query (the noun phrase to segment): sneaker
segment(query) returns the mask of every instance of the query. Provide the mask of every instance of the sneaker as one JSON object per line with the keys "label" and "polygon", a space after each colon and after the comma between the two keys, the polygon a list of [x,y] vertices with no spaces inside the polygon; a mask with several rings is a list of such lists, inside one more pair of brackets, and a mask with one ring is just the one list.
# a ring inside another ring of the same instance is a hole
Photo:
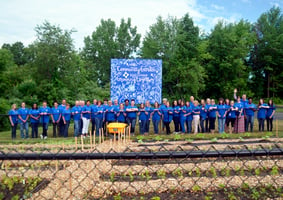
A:
{"label": "sneaker", "polygon": [[40,138],[43,139],[43,135],[40,135]]}
{"label": "sneaker", "polygon": [[45,136],[44,139],[47,139],[47,136]]}

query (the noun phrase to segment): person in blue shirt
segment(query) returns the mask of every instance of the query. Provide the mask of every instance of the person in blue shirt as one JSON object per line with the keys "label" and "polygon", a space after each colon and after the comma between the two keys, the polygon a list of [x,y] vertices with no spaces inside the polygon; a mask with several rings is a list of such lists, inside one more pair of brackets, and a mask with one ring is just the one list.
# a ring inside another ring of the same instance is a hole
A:
{"label": "person in blue shirt", "polygon": [[150,115],[151,117],[152,108],[149,101],[146,101],[145,105],[145,109],[147,113],[148,111],[148,114],[146,122],[145,135],[148,135],[149,134],[149,130],[151,118]]}
{"label": "person in blue shirt", "polygon": [[103,122],[102,127],[104,131],[106,136],[107,136],[107,126],[106,128],[107,122],[107,118],[106,120],[107,116],[107,111],[106,111],[108,107],[108,100],[106,97],[103,101],[103,106],[102,104],[103,110]]}
{"label": "person in blue shirt", "polygon": [[[245,105],[249,103],[248,102],[246,94],[242,94],[242,98],[240,98],[240,102],[242,103],[243,109],[243,115],[244,113],[244,108],[247,106]],[[234,100],[237,101],[237,92],[238,92],[236,88],[234,90]],[[245,118],[244,123],[244,127],[246,131],[247,124],[247,121]],[[239,127],[239,134],[241,131],[242,127]],[[243,117],[246,118],[246,117],[247,116]],[[241,120],[240,121],[241,123]]]}
{"label": "person in blue shirt", "polygon": [[111,104],[113,103],[112,102],[110,99],[108,102],[108,106],[105,106],[105,118],[106,124],[108,124],[112,122],[115,122],[116,118],[115,113],[117,111],[115,106]]}
{"label": "person in blue shirt", "polygon": [[44,100],[42,106],[39,110],[42,124],[43,132],[41,135],[41,139],[47,139],[47,134],[49,121],[49,117],[51,113],[51,111],[49,107],[47,106],[47,102],[45,101]]}
{"label": "person in blue shirt", "polygon": [[205,126],[205,122],[207,118],[207,107],[204,99],[201,100],[200,113],[200,122],[201,132],[204,133],[206,132]]}
{"label": "person in blue shirt", "polygon": [[56,137],[57,135],[57,131],[59,135],[59,124],[61,117],[61,110],[59,109],[57,101],[55,101],[53,105],[55,106],[52,108],[51,109],[51,118],[53,125],[53,137]]}
{"label": "person in blue shirt", "polygon": [[162,110],[163,118],[164,125],[166,129],[166,134],[169,135],[171,133],[170,128],[170,124],[173,118],[173,110],[171,106],[170,108],[170,103],[171,102],[167,101],[166,108],[165,108]]}
{"label": "person in blue shirt", "polygon": [[225,100],[225,103],[224,103],[226,107],[226,116],[225,123],[224,132],[227,133],[229,132],[229,126],[228,121],[229,123],[228,117],[231,105],[230,107],[230,101],[227,97]]}
{"label": "person in blue shirt", "polygon": [[104,106],[103,108],[102,103],[103,102],[99,101],[97,102],[97,106],[93,108],[92,112],[94,112],[95,116],[95,121],[96,133],[95,133],[98,138],[99,135],[99,130],[103,131],[102,130],[103,126],[104,112]]}
{"label": "person in blue shirt", "polygon": [[199,132],[199,128],[200,116],[201,109],[199,105],[199,102],[196,100],[195,99],[192,109],[193,120],[194,128],[194,134],[197,134]]}
{"label": "person in blue shirt", "polygon": [[175,133],[179,133],[180,129],[179,131],[180,123],[180,106],[179,108],[177,100],[174,100],[172,106],[173,104],[173,120],[175,129],[174,131]]}
{"label": "person in blue shirt", "polygon": [[126,123],[126,113],[124,108],[124,104],[122,102],[119,107],[119,109],[116,113],[116,116],[117,122],[122,123]]}
{"label": "person in blue shirt", "polygon": [[214,133],[215,129],[216,113],[217,109],[217,105],[215,104],[215,100],[213,99],[211,99],[211,106],[210,104],[208,111],[209,109],[209,126],[211,133]]}
{"label": "person in blue shirt", "polygon": [[148,119],[148,117],[149,113],[145,110],[145,106],[142,102],[141,104],[137,114],[139,117],[139,124],[140,134],[143,135],[144,135],[146,128],[146,122]]}
{"label": "person in blue shirt", "polygon": [[211,103],[211,102],[210,98],[207,98],[206,101],[206,107],[205,107],[207,111],[207,117],[205,121],[205,129],[208,134],[210,132],[209,123],[209,107]]}
{"label": "person in blue shirt", "polygon": [[95,126],[95,117],[94,110],[97,105],[97,99],[95,99],[94,98],[93,103],[91,106],[91,121],[92,125],[91,132],[92,136],[94,134]]}
{"label": "person in blue shirt", "polygon": [[63,135],[65,138],[68,137],[68,131],[71,119],[71,112],[70,105],[67,103],[65,108],[62,113],[62,117],[64,125],[64,133]]}
{"label": "person in blue shirt", "polygon": [[[125,99],[124,102],[124,106],[125,112],[128,107],[129,105],[129,100],[127,99]],[[126,111],[126,122],[129,126],[130,125],[130,121],[127,115],[128,114]]]}
{"label": "person in blue shirt", "polygon": [[[167,98],[163,98],[162,102],[163,102],[159,107],[159,108],[161,112],[162,113],[163,113],[162,110],[165,109],[166,109],[167,101],[168,101]],[[164,132],[165,124],[164,126],[164,122],[163,119],[161,125],[162,123],[162,134]]]}
{"label": "person in blue shirt", "polygon": [[155,102],[154,105],[154,107],[151,113],[151,117],[154,129],[154,133],[157,134],[159,133],[159,124],[162,117],[162,113],[159,107],[159,106],[158,102]]}
{"label": "person in blue shirt", "polygon": [[88,134],[89,125],[91,118],[91,109],[90,100],[87,100],[87,102],[85,106],[83,107],[82,108],[82,116],[83,124],[82,133],[83,137],[86,137]]}
{"label": "person in blue shirt", "polygon": [[[63,137],[65,128],[65,125],[63,120],[61,116],[59,123],[59,136],[62,137]],[[62,104],[58,106],[59,109],[61,114],[62,114],[66,107],[66,99],[63,99],[62,102]]]}
{"label": "person in blue shirt", "polygon": [[[234,102],[233,99],[230,103],[230,107],[228,109],[226,123],[228,127],[229,131],[230,135],[231,134],[234,127],[237,115],[238,107],[236,107]],[[231,128],[230,126],[231,123]]]}
{"label": "person in blue shirt", "polygon": [[133,136],[135,132],[136,118],[137,113],[138,109],[136,105],[135,107],[135,101],[133,98],[131,101],[131,105],[127,107],[129,108],[126,109],[127,113],[127,116],[129,120],[130,124],[130,131]]}
{"label": "person in blue shirt", "polygon": [[264,122],[266,118],[267,110],[269,108],[267,104],[265,104],[263,99],[260,99],[259,102],[258,107],[258,111],[257,115],[259,128],[259,132],[263,132],[264,130]]}
{"label": "person in blue shirt", "polygon": [[237,116],[236,119],[234,127],[235,127],[235,133],[241,133],[245,132],[245,125],[244,112],[243,108],[244,109],[242,101],[241,103],[241,98],[239,95],[237,98],[237,102],[235,103],[235,107],[239,110],[236,113]]}
{"label": "person in blue shirt", "polygon": [[115,123],[117,121],[116,114],[119,110],[120,107],[117,99],[115,99],[114,102],[113,106],[114,108],[114,117],[115,121],[114,119]]}
{"label": "person in blue shirt", "polygon": [[186,113],[185,117],[186,115],[186,119],[187,133],[189,133],[189,135],[192,131],[192,127],[193,115],[192,111],[193,107],[193,103],[192,105],[191,103],[187,101],[186,103],[185,110],[186,108]]}
{"label": "person in blue shirt", "polygon": [[224,99],[222,98],[219,99],[219,104],[217,106],[218,123],[218,127],[219,133],[224,133],[224,129],[226,117],[227,111],[227,107],[224,103]]}
{"label": "person in blue shirt", "polygon": [[25,102],[23,102],[21,103],[21,107],[18,111],[18,116],[20,124],[20,128],[21,136],[22,139],[29,138],[29,134],[28,130],[29,126],[28,122],[29,116],[29,108],[28,110],[25,106]]}
{"label": "person in blue shirt", "polygon": [[270,99],[268,103],[268,107],[266,116],[267,124],[267,131],[271,131],[272,133],[273,125],[273,117],[275,113],[276,108],[274,104],[272,99]]}
{"label": "person in blue shirt", "polygon": [[32,109],[31,108],[29,113],[30,115],[30,121],[32,128],[32,138],[38,138],[38,130],[40,115],[37,104],[33,104]]}
{"label": "person in blue shirt", "polygon": [[11,135],[12,139],[16,139],[16,133],[18,122],[18,111],[15,109],[17,109],[17,105],[15,104],[13,104],[10,111],[9,110],[8,116],[9,114],[9,118],[11,125]]}
{"label": "person in blue shirt", "polygon": [[252,99],[251,96],[248,100],[248,102],[245,106],[244,108],[246,124],[245,131],[248,132],[248,127],[250,124],[250,131],[253,132],[254,118],[254,113],[256,110],[256,105],[252,103]]}
{"label": "person in blue shirt", "polygon": [[181,130],[182,134],[185,134],[186,130],[185,126],[187,118],[187,112],[186,107],[184,103],[185,102],[181,100],[180,105],[180,115],[179,113],[180,118],[180,122]]}
{"label": "person in blue shirt", "polygon": [[76,138],[80,136],[81,122],[81,110],[82,112],[81,108],[80,103],[77,99],[77,101],[75,101],[75,105],[72,109],[72,114],[74,122],[74,132],[75,140],[76,140],[78,139]]}

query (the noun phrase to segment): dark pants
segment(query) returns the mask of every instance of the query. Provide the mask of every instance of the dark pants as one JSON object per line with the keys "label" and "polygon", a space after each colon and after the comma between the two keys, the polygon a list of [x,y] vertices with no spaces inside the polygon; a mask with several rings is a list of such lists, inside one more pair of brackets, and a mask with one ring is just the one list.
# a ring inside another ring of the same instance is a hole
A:
{"label": "dark pants", "polygon": [[139,128],[140,134],[144,135],[143,134],[145,133],[146,127],[146,121],[148,120],[139,120]]}
{"label": "dark pants", "polygon": [[91,134],[93,135],[94,134],[95,126],[95,118],[92,118],[91,121],[92,125]]}
{"label": "dark pants", "polygon": [[151,120],[146,120],[146,124],[145,133],[149,133],[150,121]]}
{"label": "dark pants", "polygon": [[36,123],[31,123],[32,129],[32,138],[38,138],[38,125],[40,124]]}
{"label": "dark pants", "polygon": [[205,120],[205,128],[206,132],[210,132],[209,123],[209,119],[208,116]]}
{"label": "dark pants", "polygon": [[265,119],[263,118],[258,118],[259,131],[262,131],[263,133],[264,129],[264,123]]}
{"label": "dark pants", "polygon": [[231,122],[231,127],[235,127],[234,126],[236,119],[237,118],[227,118],[226,120],[226,124],[228,128]]}
{"label": "dark pants", "polygon": [[158,134],[159,130],[159,126],[158,128],[160,120],[153,120],[152,123],[153,121],[154,133],[157,134]]}
{"label": "dark pants", "polygon": [[175,128],[175,132],[179,132],[180,128],[179,130],[180,126],[180,117],[178,116],[174,116],[176,117],[173,117],[174,126]]}
{"label": "dark pants", "polygon": [[45,137],[47,136],[48,124],[49,123],[42,123],[43,131],[42,136]]}
{"label": "dark pants", "polygon": [[135,132],[136,118],[129,118],[129,120],[131,127],[131,134],[134,134]]}
{"label": "dark pants", "polygon": [[272,131],[273,127],[273,118],[266,117],[268,118],[266,118],[267,122],[267,131]]}
{"label": "dark pants", "polygon": [[65,127],[64,120],[61,118],[59,122],[59,136],[62,137],[64,136],[65,132]]}
{"label": "dark pants", "polygon": [[95,132],[96,136],[99,136],[99,128],[100,130],[103,126],[103,119],[97,118],[95,118],[96,134]]}
{"label": "dark pants", "polygon": [[14,122],[14,126],[11,126],[11,133],[12,139],[16,139],[16,135],[17,125],[19,124],[15,123]]}
{"label": "dark pants", "polygon": [[55,122],[54,124],[53,122],[53,137],[56,137],[57,135],[57,131],[59,134],[59,123]]}
{"label": "dark pants", "polygon": [[200,120],[200,122],[201,132],[204,133],[206,132],[205,125],[205,123],[206,119],[201,117]]}
{"label": "dark pants", "polygon": [[209,120],[209,129],[211,130],[215,130],[215,124],[216,118],[214,118],[210,117]]}
{"label": "dark pants", "polygon": [[254,116],[248,116],[247,114],[245,122],[245,131],[248,132],[248,127],[250,124],[250,132],[253,132]]}
{"label": "dark pants", "polygon": [[192,120],[186,120],[187,132],[187,133],[191,133],[192,131]]}
{"label": "dark pants", "polygon": [[64,132],[63,136],[66,137],[68,137],[68,131],[70,123],[70,121],[66,121],[66,124],[64,124]]}
{"label": "dark pants", "polygon": [[169,135],[171,133],[170,128],[170,122],[164,122],[164,125],[166,129],[166,134]]}

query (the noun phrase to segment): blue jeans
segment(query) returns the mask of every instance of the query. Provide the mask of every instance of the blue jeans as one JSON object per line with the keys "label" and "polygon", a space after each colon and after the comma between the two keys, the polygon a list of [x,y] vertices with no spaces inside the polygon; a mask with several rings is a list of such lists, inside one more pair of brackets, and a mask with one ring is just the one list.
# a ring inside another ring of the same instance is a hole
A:
{"label": "blue jeans", "polygon": [[181,132],[184,133],[186,132],[185,127],[186,119],[184,118],[180,118],[180,120]]}
{"label": "blue jeans", "polygon": [[68,131],[70,123],[70,121],[66,121],[66,124],[64,124],[64,137],[68,137]]}
{"label": "blue jeans", "polygon": [[206,132],[205,124],[206,120],[206,118],[202,118],[201,116],[200,121],[201,132],[204,133]]}
{"label": "blue jeans", "polygon": [[102,128],[103,124],[103,119],[97,118],[95,118],[95,121],[96,133],[95,133],[98,138],[99,136],[99,129]]}
{"label": "blue jeans", "polygon": [[246,124],[245,122],[246,127],[245,125],[245,131],[248,132],[248,128],[250,124],[250,132],[253,132],[254,118],[254,116],[246,116],[246,121],[245,119]]}
{"label": "blue jeans", "polygon": [[142,134],[143,135],[146,131],[146,124],[147,120],[139,120],[139,128],[140,134]]}
{"label": "blue jeans", "polygon": [[134,134],[135,132],[136,118],[129,118],[130,123],[131,127],[131,134]]}
{"label": "blue jeans", "polygon": [[146,120],[146,124],[145,133],[149,133],[150,121],[151,120]]}
{"label": "blue jeans", "polygon": [[153,123],[154,129],[154,133],[157,134],[159,133],[159,128],[158,128],[160,120],[154,120],[152,121]]}
{"label": "blue jeans", "polygon": [[[24,122],[26,123],[21,123],[20,125],[20,129],[21,137],[22,139],[30,137],[29,136],[28,129],[29,125],[28,122]],[[25,134],[24,132],[25,130]]]}
{"label": "blue jeans", "polygon": [[31,123],[32,129],[32,138],[38,138],[38,123]]}
{"label": "blue jeans", "polygon": [[223,133],[224,132],[225,122],[225,118],[218,118],[218,127],[219,133]]}
{"label": "blue jeans", "polygon": [[43,135],[42,133],[43,137],[47,136],[48,124],[49,123],[42,123],[43,131]]}
{"label": "blue jeans", "polygon": [[192,120],[186,120],[187,129],[187,133],[191,133],[192,131]]}
{"label": "blue jeans", "polygon": [[81,134],[81,120],[74,120],[74,136],[77,137],[81,135],[80,132]]}

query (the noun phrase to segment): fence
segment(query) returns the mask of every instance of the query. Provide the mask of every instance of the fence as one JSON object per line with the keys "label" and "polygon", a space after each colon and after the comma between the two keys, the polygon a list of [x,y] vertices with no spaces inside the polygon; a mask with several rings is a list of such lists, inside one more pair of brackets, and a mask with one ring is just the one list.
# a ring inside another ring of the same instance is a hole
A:
{"label": "fence", "polygon": [[72,147],[65,147],[53,146],[48,148],[40,146],[24,146],[16,149],[12,146],[2,146],[0,150],[0,175],[1,179],[0,194],[0,199],[236,199],[240,198],[247,199],[261,199],[283,197],[283,146],[281,142],[261,141],[255,141],[248,144],[240,143],[227,145],[219,144],[205,144],[177,143],[129,144],[124,147],[120,146],[110,149],[98,145],[94,150],[87,147],[85,151],[80,150],[74,151]]}

